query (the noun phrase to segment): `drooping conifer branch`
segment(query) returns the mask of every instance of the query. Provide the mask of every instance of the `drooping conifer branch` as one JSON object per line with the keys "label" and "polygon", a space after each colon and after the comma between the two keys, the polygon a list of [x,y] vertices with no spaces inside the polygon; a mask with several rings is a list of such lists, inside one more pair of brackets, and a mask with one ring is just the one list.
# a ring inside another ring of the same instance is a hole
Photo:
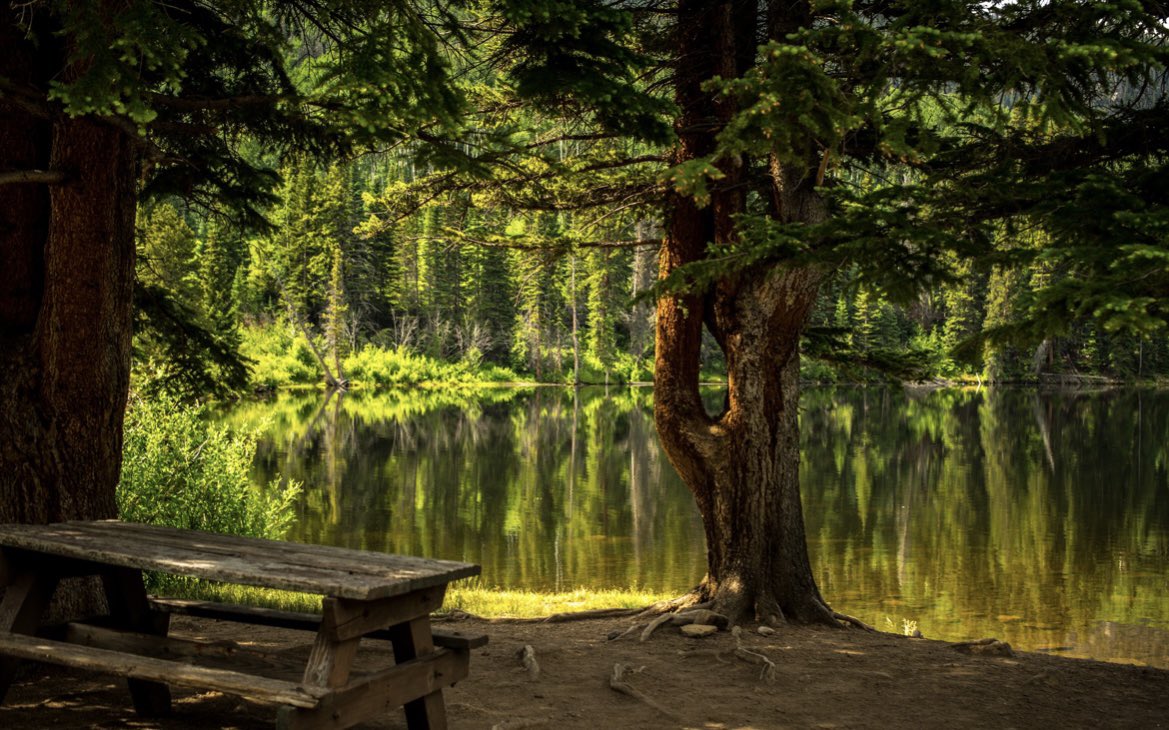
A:
{"label": "drooping conifer branch", "polygon": [[63,171],[53,170],[17,170],[0,172],[0,185],[13,184],[42,184],[51,185],[64,183],[69,177]]}

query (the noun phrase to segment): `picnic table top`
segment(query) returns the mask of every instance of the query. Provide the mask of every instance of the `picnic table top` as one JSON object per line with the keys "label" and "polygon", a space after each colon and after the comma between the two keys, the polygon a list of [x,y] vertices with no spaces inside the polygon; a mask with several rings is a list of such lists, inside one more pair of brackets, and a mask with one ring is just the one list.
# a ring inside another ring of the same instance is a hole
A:
{"label": "picnic table top", "polygon": [[0,546],[29,550],[74,559],[213,580],[345,598],[368,600],[390,597],[445,584],[453,580],[480,574],[479,565],[449,561],[364,551],[328,546],[310,545],[130,523],[114,520],[65,522],[46,525],[0,524]]}

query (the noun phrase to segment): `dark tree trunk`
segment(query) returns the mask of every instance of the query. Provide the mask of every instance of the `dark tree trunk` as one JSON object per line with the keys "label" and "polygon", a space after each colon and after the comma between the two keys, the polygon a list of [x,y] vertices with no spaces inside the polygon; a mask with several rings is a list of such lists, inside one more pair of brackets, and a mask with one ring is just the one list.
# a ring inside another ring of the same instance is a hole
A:
{"label": "dark tree trunk", "polygon": [[[116,514],[114,494],[121,466],[122,430],[129,381],[137,169],[136,140],[117,127],[91,118],[71,118],[47,106],[22,105],[0,96],[0,169],[48,169],[66,174],[64,182],[52,185],[21,183],[0,186],[0,404],[0,521],[34,523],[85,518],[109,518]],[[0,75],[43,92],[47,74],[63,67],[60,49],[32,48],[16,30],[8,10],[0,22]]]}
{"label": "dark tree trunk", "polygon": [[[808,558],[799,489],[798,403],[799,337],[816,296],[820,275],[814,270],[789,268],[738,273],[718,281],[709,291],[660,298],[656,309],[655,419],[667,455],[693,493],[705,524],[709,569],[694,599],[715,601],[717,610],[736,620],[835,622],[818,591]],[[739,0],[718,3],[682,1],[679,8],[675,89],[679,108],[677,164],[714,152],[718,130],[734,113],[729,101],[718,99],[701,86],[711,76],[736,77],[752,64],[756,46],[757,3]],[[732,160],[719,164],[724,177],[712,187],[710,205],[700,209],[690,197],[674,194],[669,202],[659,272],[663,278],[680,266],[704,258],[708,243],[730,243],[735,238],[734,216],[745,209],[744,172],[750,161]],[[772,214],[786,220],[813,221],[823,214],[812,183],[802,171],[789,171],[772,162]],[[728,391],[724,411],[717,416],[708,416],[699,397],[699,356],[703,325],[708,327],[725,353],[728,369]]]}

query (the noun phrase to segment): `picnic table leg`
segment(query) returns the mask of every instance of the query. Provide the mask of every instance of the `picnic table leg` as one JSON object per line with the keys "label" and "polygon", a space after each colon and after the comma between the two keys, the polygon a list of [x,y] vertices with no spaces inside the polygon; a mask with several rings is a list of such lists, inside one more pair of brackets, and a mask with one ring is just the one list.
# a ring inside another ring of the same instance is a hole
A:
{"label": "picnic table leg", "polygon": [[[401,663],[435,651],[434,647],[429,616],[425,615],[394,626],[389,629],[396,663]],[[444,730],[447,726],[445,708],[441,690],[437,690],[421,698],[407,703],[404,707],[409,730]]]}
{"label": "picnic table leg", "polygon": [[[327,597],[322,604],[323,617],[312,648],[302,680],[303,684],[335,689],[344,686],[348,681],[361,637],[339,640],[333,636],[327,626],[342,623],[338,601]],[[278,711],[277,722],[278,730],[289,728],[332,727],[328,718],[319,712],[308,712],[292,707],[283,707]]]}
{"label": "picnic table leg", "polygon": [[[34,635],[49,603],[58,582],[58,575],[48,570],[39,570],[23,561],[10,560],[0,554],[0,560],[5,561],[4,571],[7,581],[0,607],[0,632]],[[2,703],[8,690],[15,678],[21,660],[13,657],[0,657],[0,703]]]}
{"label": "picnic table leg", "polygon": [[[107,568],[101,575],[112,620],[115,627],[158,636],[166,636],[169,628],[169,613],[151,611],[140,570],[127,568]],[[137,714],[144,717],[155,717],[167,715],[171,712],[171,696],[169,687],[166,683],[129,678],[128,685],[134,707]]]}

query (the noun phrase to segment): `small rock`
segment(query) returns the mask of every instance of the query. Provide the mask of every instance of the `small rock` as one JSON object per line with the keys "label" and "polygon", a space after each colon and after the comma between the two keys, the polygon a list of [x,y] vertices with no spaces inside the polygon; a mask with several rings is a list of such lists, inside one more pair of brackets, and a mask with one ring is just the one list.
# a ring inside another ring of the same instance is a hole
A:
{"label": "small rock", "polygon": [[776,630],[770,626],[760,625],[757,630],[760,635],[766,636],[770,636],[776,634]]}
{"label": "small rock", "polygon": [[681,627],[681,632],[686,636],[693,638],[701,638],[718,632],[718,628],[716,626],[700,624],[689,624]]}

